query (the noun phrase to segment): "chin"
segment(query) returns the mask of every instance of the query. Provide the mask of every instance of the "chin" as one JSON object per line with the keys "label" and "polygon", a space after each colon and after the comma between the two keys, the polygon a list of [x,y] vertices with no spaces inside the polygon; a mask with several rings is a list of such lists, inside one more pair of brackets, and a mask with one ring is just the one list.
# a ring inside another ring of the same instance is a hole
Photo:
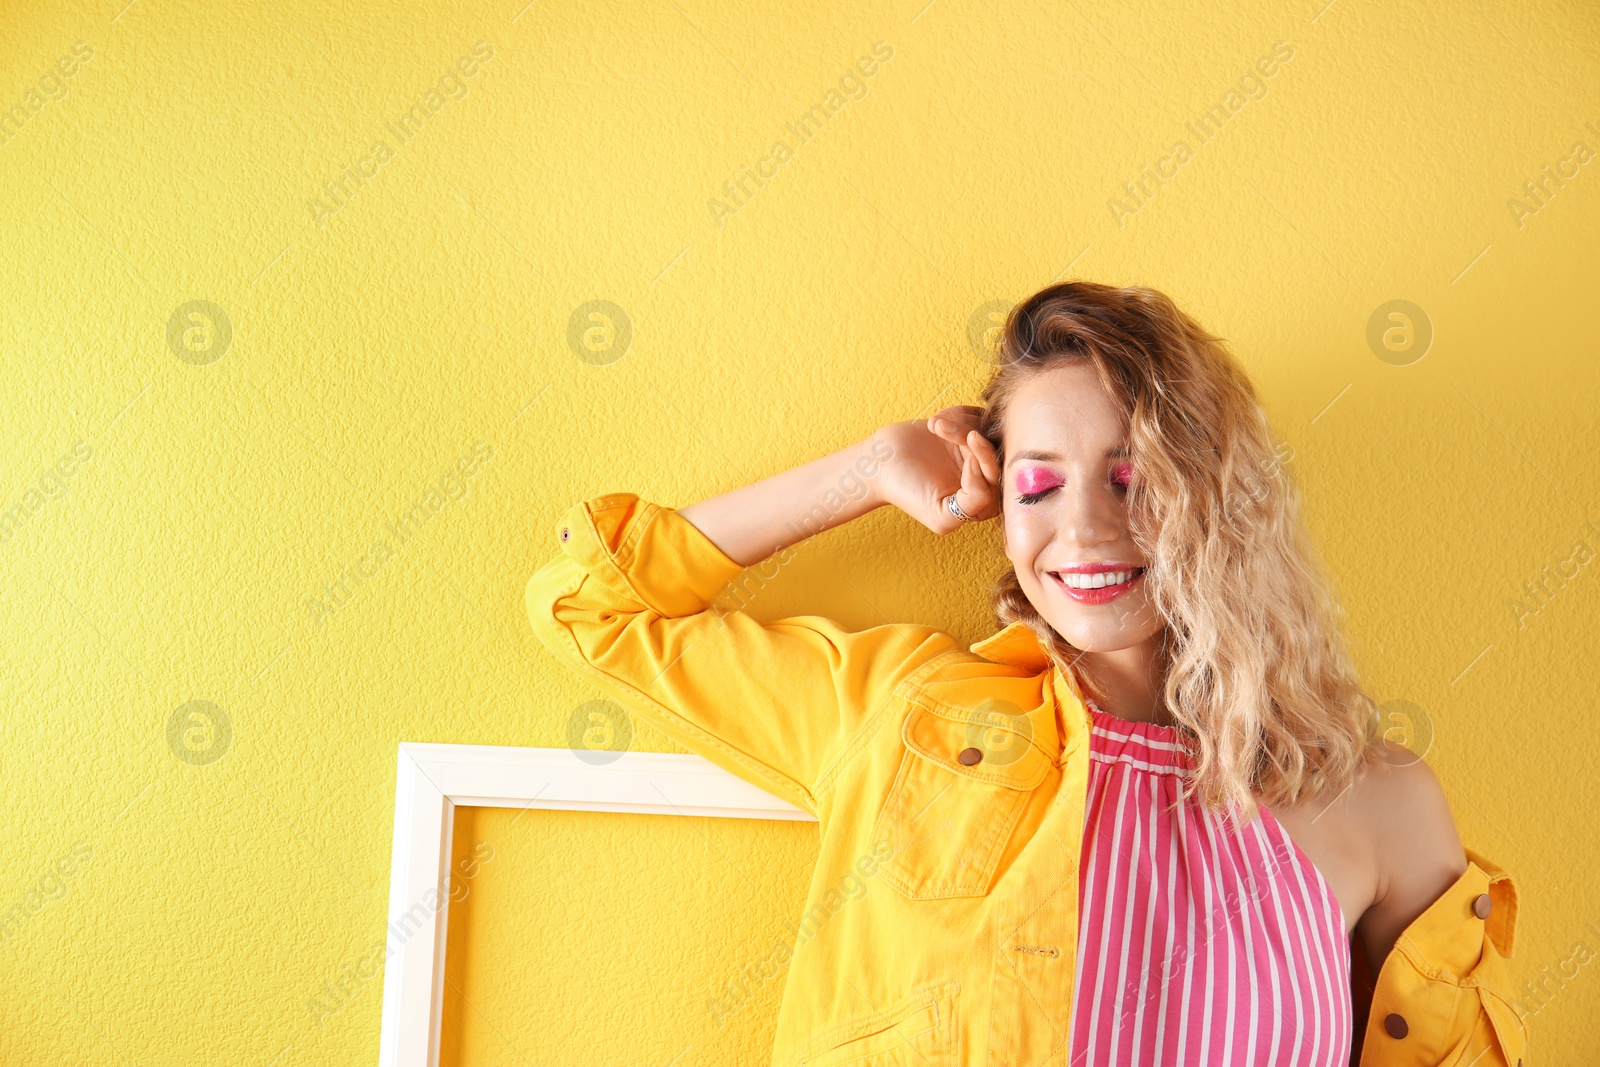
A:
{"label": "chin", "polygon": [[1125,636],[1101,637],[1086,635],[1075,635],[1058,629],[1057,630],[1070,645],[1084,653],[1102,653],[1119,651],[1139,643]]}
{"label": "chin", "polygon": [[[1074,648],[1087,653],[1114,652],[1141,644],[1151,635],[1142,627],[1136,628],[1122,625],[1129,617],[1129,607],[1112,608],[1111,604],[1095,606],[1053,602],[1050,593],[1040,589],[1024,589],[1031,602],[1052,629]],[[1135,614],[1149,610],[1146,602],[1138,602],[1132,607]],[[1111,603],[1119,605],[1130,598],[1124,597]],[[1045,608],[1040,606],[1041,600],[1051,600]]]}
{"label": "chin", "polygon": [[1117,651],[1141,644],[1150,636],[1142,630],[1125,627],[1105,619],[1080,616],[1061,618],[1058,611],[1054,616],[1042,613],[1056,633],[1072,646],[1084,652],[1096,653]]}

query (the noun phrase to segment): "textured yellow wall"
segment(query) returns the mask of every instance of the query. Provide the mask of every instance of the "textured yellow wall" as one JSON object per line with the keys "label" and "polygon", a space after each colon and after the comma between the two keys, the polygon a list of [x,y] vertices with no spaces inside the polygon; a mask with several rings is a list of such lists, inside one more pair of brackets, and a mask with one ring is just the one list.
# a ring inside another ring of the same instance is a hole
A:
{"label": "textured yellow wall", "polygon": [[[1061,276],[1158,286],[1231,341],[1258,381],[1297,472],[1373,693],[1408,712],[1468,842],[1518,873],[1525,903],[1515,963],[1526,978],[1536,1063],[1587,1063],[1600,1047],[1595,671],[1590,656],[1600,594],[1594,304],[1600,196],[1600,15],[1571,2],[994,5],[955,1],[726,7],[689,3],[306,4],[112,0],[9,6],[0,27],[0,344],[5,378],[0,467],[4,842],[0,905],[0,1054],[7,1063],[372,1063],[377,1055],[396,743],[404,740],[564,746],[571,711],[597,695],[546,656],[521,614],[525,577],[557,551],[553,522],[575,499],[624,488],[678,506],[838,448],[882,423],[974,399],[987,371],[970,342],[998,308]],[[685,1067],[756,1054],[776,999],[751,1006],[746,1032],[712,1034],[691,1012],[796,909],[814,828],[704,820],[480,813],[462,834],[495,849],[461,914],[447,1045],[460,1064],[533,1063],[563,1025],[615,1034],[591,1062],[631,1062],[638,1047]],[[990,631],[981,594],[1000,564],[991,530],[940,539],[883,510],[807,545],[750,606],[760,616],[822,612],[856,625],[918,619],[974,640]],[[1428,346],[1383,347],[1388,303],[1400,299]],[[640,723],[634,748],[682,751]],[[718,851],[760,876],[734,886]],[[1204,139],[1190,126],[1215,105],[1222,122]],[[790,126],[815,105],[821,118],[804,140]]]}
{"label": "textured yellow wall", "polygon": [[641,1064],[766,1064],[770,1055],[786,968],[778,944],[796,938],[787,928],[799,919],[816,853],[816,823],[481,808],[459,809],[456,824],[457,903],[451,905],[441,1063],[444,1067],[533,1063],[625,1067]]}

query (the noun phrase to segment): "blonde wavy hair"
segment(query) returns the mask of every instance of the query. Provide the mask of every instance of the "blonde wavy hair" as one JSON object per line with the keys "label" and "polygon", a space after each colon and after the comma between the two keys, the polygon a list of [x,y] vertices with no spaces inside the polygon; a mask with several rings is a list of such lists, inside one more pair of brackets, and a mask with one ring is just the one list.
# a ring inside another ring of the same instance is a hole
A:
{"label": "blonde wavy hair", "polygon": [[[1124,412],[1135,479],[1126,497],[1130,534],[1147,559],[1147,593],[1166,626],[1161,649],[1164,700],[1195,758],[1181,800],[1197,793],[1213,811],[1232,806],[1252,820],[1258,800],[1269,808],[1326,792],[1341,793],[1382,738],[1378,705],[1362,688],[1338,627],[1343,614],[1327,583],[1302,521],[1298,490],[1277,449],[1251,381],[1223,344],[1156,290],[1076,281],[1049,286],[1011,309],[998,345],[996,371],[984,391],[981,430],[1004,462],[1003,433],[1009,402],[1020,384],[1042,370],[1087,361]],[[1014,569],[1008,568],[992,591],[992,605],[1001,626],[1020,620],[1034,630],[1051,659],[1100,703],[1105,695],[1073,664],[1084,654],[1056,633],[1024,593]]]}

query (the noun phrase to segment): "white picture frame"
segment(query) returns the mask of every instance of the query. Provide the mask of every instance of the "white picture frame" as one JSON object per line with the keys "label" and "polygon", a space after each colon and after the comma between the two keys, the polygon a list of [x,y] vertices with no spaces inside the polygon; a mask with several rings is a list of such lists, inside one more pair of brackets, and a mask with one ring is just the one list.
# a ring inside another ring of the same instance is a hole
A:
{"label": "white picture frame", "polygon": [[813,821],[815,817],[698,755],[642,752],[577,752],[571,749],[403,742],[399,744],[380,1039],[379,1067],[438,1067],[454,814],[457,806],[504,807]]}

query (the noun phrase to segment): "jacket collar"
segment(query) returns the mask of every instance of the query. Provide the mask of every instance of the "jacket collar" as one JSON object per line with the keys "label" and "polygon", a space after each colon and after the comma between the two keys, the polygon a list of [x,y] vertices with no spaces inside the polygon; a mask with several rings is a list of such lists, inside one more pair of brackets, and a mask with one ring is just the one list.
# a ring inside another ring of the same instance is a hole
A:
{"label": "jacket collar", "polygon": [[1023,622],[1017,621],[1009,624],[989,637],[972,644],[969,651],[991,660],[1041,672],[1051,665],[1051,661],[1039,643],[1034,631]]}
{"label": "jacket collar", "polygon": [[[969,646],[970,651],[991,660],[1038,672],[1050,669],[1054,662],[1040,643],[1033,629],[1023,622],[1015,620],[992,635]],[[1066,688],[1082,702],[1084,694],[1074,672],[1057,669],[1054,673],[1066,682]]]}
{"label": "jacket collar", "polygon": [[1047,654],[1034,631],[1024,622],[1014,621],[988,637],[968,646],[971,652],[990,660],[1038,673],[1048,672],[1047,689],[1055,698],[1048,703],[1057,705],[1050,721],[1038,720],[1033,723],[1035,740],[1055,759],[1085,738],[1089,729],[1088,712],[1080,684],[1073,671],[1060,669]]}

